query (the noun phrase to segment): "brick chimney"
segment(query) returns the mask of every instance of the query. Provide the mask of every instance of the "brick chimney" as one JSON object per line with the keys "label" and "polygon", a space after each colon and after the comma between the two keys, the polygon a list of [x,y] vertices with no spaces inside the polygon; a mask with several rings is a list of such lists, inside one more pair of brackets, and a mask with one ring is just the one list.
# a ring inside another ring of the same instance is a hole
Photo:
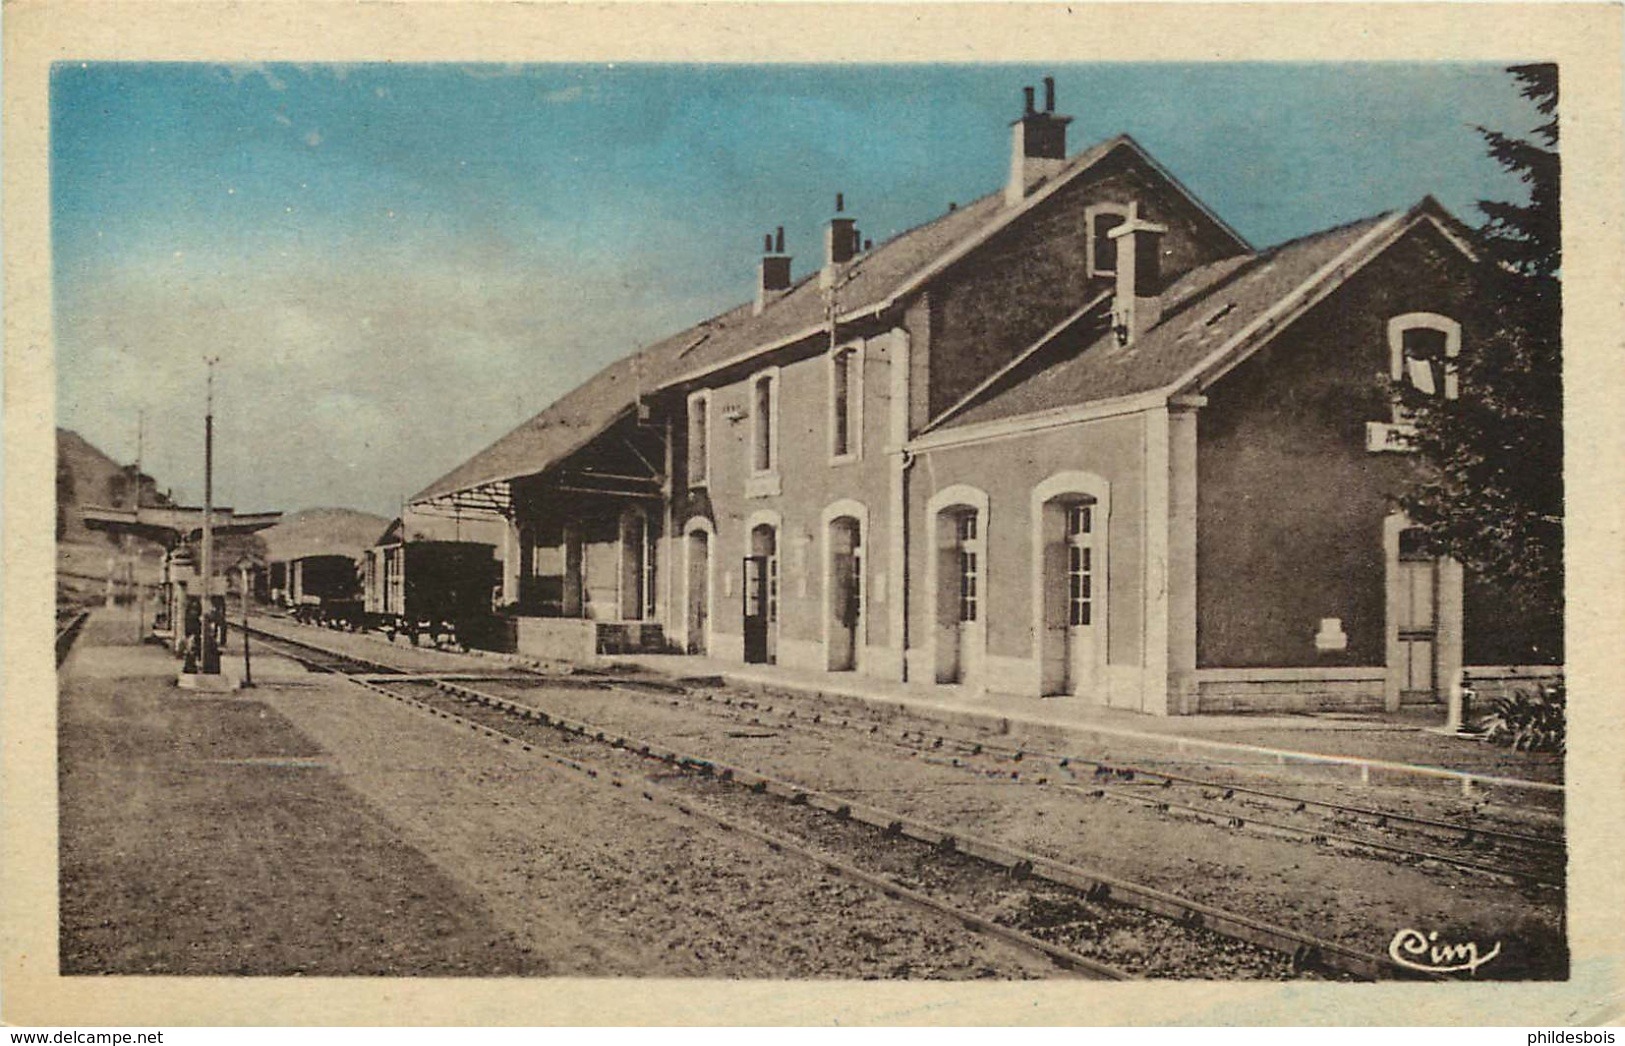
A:
{"label": "brick chimney", "polygon": [[767,306],[787,292],[791,285],[791,258],[785,254],[784,229],[779,225],[775,233],[765,234],[763,256],[760,261],[759,276],[754,312],[759,315]]}
{"label": "brick chimney", "polygon": [[861,236],[856,227],[854,219],[844,214],[844,194],[837,192],[835,204],[835,216],[831,218],[826,230],[826,248],[825,263],[820,277],[821,288],[827,289],[833,286],[841,268],[850,262],[860,250]]}
{"label": "brick chimney", "polygon": [[1012,144],[1010,173],[1005,194],[1006,203],[1011,206],[1022,201],[1038,181],[1056,174],[1064,167],[1066,159],[1066,128],[1072,118],[1055,114],[1055,86],[1053,77],[1044,77],[1044,110],[1035,109],[1034,87],[1024,87],[1024,114],[1012,123]]}
{"label": "brick chimney", "polygon": [[1161,260],[1161,241],[1167,227],[1141,219],[1137,205],[1131,205],[1128,219],[1109,232],[1108,236],[1117,242],[1116,283],[1112,312],[1112,325],[1120,345],[1131,344],[1160,319],[1162,292],[1164,288]]}

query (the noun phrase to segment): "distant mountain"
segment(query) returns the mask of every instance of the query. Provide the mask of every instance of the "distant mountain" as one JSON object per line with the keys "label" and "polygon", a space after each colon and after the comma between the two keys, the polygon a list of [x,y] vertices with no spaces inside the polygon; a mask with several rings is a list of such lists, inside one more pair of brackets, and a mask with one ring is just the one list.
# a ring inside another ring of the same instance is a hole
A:
{"label": "distant mountain", "polygon": [[315,555],[346,555],[357,558],[381,536],[391,521],[383,516],[346,508],[312,508],[285,515],[280,523],[259,533],[265,544],[268,561],[285,561]]}
{"label": "distant mountain", "polygon": [[74,542],[117,543],[107,532],[90,530],[84,526],[82,509],[87,506],[110,508],[135,508],[138,489],[142,508],[171,505],[168,494],[159,490],[156,480],[130,465],[122,465],[74,431],[58,428],[57,433],[57,466],[56,481],[57,515],[56,534],[59,541]]}

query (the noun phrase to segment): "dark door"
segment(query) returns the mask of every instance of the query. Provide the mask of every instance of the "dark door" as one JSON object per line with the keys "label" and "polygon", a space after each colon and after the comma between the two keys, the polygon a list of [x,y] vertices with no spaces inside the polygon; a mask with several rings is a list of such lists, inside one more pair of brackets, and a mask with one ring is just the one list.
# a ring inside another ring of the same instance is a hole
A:
{"label": "dark door", "polygon": [[766,663],[768,659],[769,615],[768,556],[750,556],[743,559],[743,618],[744,660],[748,663]]}

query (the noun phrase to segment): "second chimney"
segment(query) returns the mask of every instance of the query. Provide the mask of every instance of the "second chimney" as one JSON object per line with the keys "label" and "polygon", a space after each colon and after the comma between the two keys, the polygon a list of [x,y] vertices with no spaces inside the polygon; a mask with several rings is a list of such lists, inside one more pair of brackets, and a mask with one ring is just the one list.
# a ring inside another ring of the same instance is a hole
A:
{"label": "second chimney", "polygon": [[1108,233],[1117,245],[1116,282],[1112,312],[1112,323],[1119,345],[1131,344],[1160,319],[1162,282],[1161,243],[1167,227],[1143,220],[1134,205],[1127,220]]}
{"label": "second chimney", "polygon": [[754,312],[759,315],[770,304],[789,290],[791,283],[791,258],[785,254],[784,229],[779,225],[775,233],[765,235],[763,256],[760,262],[759,277]]}
{"label": "second chimney", "polygon": [[826,289],[833,286],[840,267],[850,262],[857,252],[858,242],[854,219],[844,214],[844,194],[837,193],[836,198],[835,213],[826,229],[826,249],[825,264],[821,274],[821,286]]}
{"label": "second chimney", "polygon": [[1053,77],[1044,77],[1044,110],[1035,109],[1034,88],[1024,87],[1024,114],[1012,123],[1012,145],[1010,174],[1005,193],[1006,203],[1013,205],[1023,200],[1039,180],[1055,175],[1066,165],[1066,128],[1072,118],[1055,114],[1055,86]]}

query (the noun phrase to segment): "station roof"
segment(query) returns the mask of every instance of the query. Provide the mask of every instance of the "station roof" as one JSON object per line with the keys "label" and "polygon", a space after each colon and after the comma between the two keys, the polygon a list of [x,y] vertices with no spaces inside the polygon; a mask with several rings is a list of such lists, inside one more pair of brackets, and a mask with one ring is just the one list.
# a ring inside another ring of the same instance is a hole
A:
{"label": "station roof", "polygon": [[[831,299],[814,270],[758,314],[751,303],[742,304],[617,361],[409,499],[417,504],[544,471],[559,463],[636,408],[638,394],[675,386],[828,331]],[[1162,170],[1127,134],[1088,147],[1018,205],[1006,206],[1002,189],[905,232],[860,255],[843,272],[835,291],[840,323],[879,313],[907,298],[1003,228],[1040,206],[1051,194],[1121,149]],[[1194,198],[1189,199],[1243,250],[1246,242]],[[1170,184],[1184,191],[1164,170]]]}
{"label": "station roof", "polygon": [[[171,506],[131,508],[127,509],[85,506],[81,511],[86,526],[90,528],[132,534],[172,546],[202,531],[205,516],[202,507]],[[237,513],[232,508],[214,507],[212,515],[212,529],[217,534],[248,534],[274,526],[281,518],[281,512]]]}
{"label": "station roof", "polygon": [[1064,405],[1079,405],[1171,389],[1221,369],[1283,327],[1295,313],[1292,307],[1336,286],[1419,222],[1432,222],[1465,249],[1464,228],[1430,196],[1409,210],[1387,212],[1296,239],[1267,249],[1214,262],[1185,273],[1160,295],[1161,316],[1145,333],[1122,346],[1106,325],[1078,315],[1076,322],[1033,347],[961,404],[946,413],[927,428],[955,428],[1037,414]]}

